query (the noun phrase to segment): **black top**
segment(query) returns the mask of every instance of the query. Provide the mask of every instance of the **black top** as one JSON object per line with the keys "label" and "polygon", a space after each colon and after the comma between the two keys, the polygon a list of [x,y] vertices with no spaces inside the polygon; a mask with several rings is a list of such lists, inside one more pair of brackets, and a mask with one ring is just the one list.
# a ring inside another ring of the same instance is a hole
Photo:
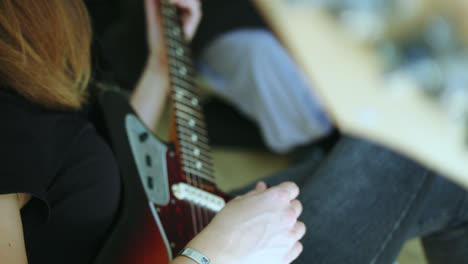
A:
{"label": "black top", "polygon": [[0,121],[3,125],[0,131],[0,194],[17,193],[28,193],[33,195],[33,199],[21,210],[26,248],[30,264],[55,263],[90,263],[97,251],[117,212],[120,192],[120,182],[117,166],[110,149],[98,135],[93,127],[82,112],[47,110],[33,104],[18,96],[0,90]]}

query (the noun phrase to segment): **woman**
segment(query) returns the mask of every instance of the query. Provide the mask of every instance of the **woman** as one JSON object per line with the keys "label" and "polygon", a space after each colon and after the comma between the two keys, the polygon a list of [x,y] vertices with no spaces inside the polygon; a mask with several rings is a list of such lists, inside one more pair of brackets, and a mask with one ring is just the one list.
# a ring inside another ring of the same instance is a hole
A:
{"label": "woman", "polygon": [[[88,120],[83,106],[86,101],[86,89],[90,76],[90,48],[91,32],[87,12],[81,0],[0,0],[0,120],[6,125],[0,133],[0,155],[2,162],[0,173],[0,263],[90,263],[97,252],[116,214],[120,192],[117,166],[109,149],[96,132]],[[302,245],[297,241],[305,234],[305,225],[297,220],[302,211],[301,203],[296,199],[299,193],[298,186],[289,182],[268,189],[264,183],[259,183],[254,190],[233,200],[218,215],[207,228],[191,241],[187,246],[211,258],[212,263],[290,263],[301,253]],[[146,68],[132,97],[132,103],[148,125],[154,124],[160,115],[161,108],[151,108],[147,106],[162,105],[166,93],[168,75],[157,12],[157,0],[146,0],[150,54]],[[200,18],[199,5],[197,0],[173,0],[184,12],[184,28],[187,38],[192,38]],[[173,259],[173,264],[193,263],[192,259],[183,256]]]}

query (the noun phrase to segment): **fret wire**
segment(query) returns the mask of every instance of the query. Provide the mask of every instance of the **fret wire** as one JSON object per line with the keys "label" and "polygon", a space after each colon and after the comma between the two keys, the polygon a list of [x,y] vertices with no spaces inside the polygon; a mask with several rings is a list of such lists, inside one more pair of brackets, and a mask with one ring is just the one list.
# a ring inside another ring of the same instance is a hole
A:
{"label": "fret wire", "polygon": [[203,173],[209,175],[209,174],[213,174],[215,172],[211,169],[212,170],[205,169],[204,165],[202,163],[202,167],[200,169],[196,167],[196,163],[193,163],[186,160],[183,160],[182,163],[182,165]]}
{"label": "fret wire", "polygon": [[[185,80],[193,85],[195,84],[194,80],[196,72],[192,69],[189,67],[181,65],[175,65],[171,63],[169,63],[169,69],[171,74],[176,75],[174,76],[182,79]],[[183,70],[183,74],[182,72]]]}
{"label": "fret wire", "polygon": [[[177,50],[178,49],[182,49],[184,54],[185,55],[191,57],[191,53],[189,49],[186,45],[185,41],[183,42],[181,42],[175,39],[168,37],[166,41],[166,46],[167,46],[171,49]],[[188,63],[191,64],[193,63]]]}
{"label": "fret wire", "polygon": [[165,16],[163,17],[164,21],[163,23],[164,25],[164,33],[166,38],[170,38],[182,44],[187,44],[187,43],[185,39],[184,32],[182,27],[179,23],[175,22],[173,18],[169,16]]}
{"label": "fret wire", "polygon": [[[164,19],[164,34],[166,38],[170,38],[175,41],[180,42],[180,44],[187,45],[187,42],[185,38],[183,28],[178,20],[177,21],[171,17],[170,16],[166,16],[162,19]],[[177,35],[174,34],[174,30],[177,30]]]}
{"label": "fret wire", "polygon": [[195,121],[195,124],[189,124],[190,120],[187,120],[177,117],[175,118],[177,123],[183,126],[187,129],[191,129],[193,131],[200,131],[200,133],[206,136],[206,131],[205,133],[206,127],[204,124],[197,124]]}
{"label": "fret wire", "polygon": [[[182,64],[175,65],[174,63],[170,61],[169,64],[169,66],[171,66],[173,70],[177,70],[175,72],[176,75],[177,73],[179,77],[186,77],[185,79],[191,80],[194,76],[195,73],[196,75],[196,72],[191,66]],[[181,73],[182,69],[184,70],[184,73]]]}
{"label": "fret wire", "polygon": [[[201,105],[199,101],[199,96],[191,93],[185,89],[181,88],[176,88],[179,86],[175,86],[177,87],[174,87],[172,92],[171,95],[172,103],[176,103],[181,105],[184,106],[189,107],[195,110],[200,113],[202,113],[202,110]],[[193,100],[196,100],[196,104],[195,106]]]}
{"label": "fret wire", "polygon": [[[198,160],[202,162],[207,163],[207,164],[211,162],[211,160],[207,160],[210,158],[199,156],[197,156]],[[191,154],[186,152],[188,151],[186,150],[182,151],[181,149],[182,154],[183,154],[182,156],[191,156]],[[182,157],[180,158],[183,159]]]}
{"label": "fret wire", "polygon": [[[210,157],[205,154],[201,152],[200,152],[199,156],[195,156],[201,160],[206,162],[209,163],[211,162],[211,157]],[[193,156],[193,151],[189,149],[182,147],[181,147],[180,151],[184,154],[188,155],[189,156]]]}
{"label": "fret wire", "polygon": [[[189,65],[183,62],[181,62],[177,60],[169,60],[169,66],[173,67],[173,68],[178,70],[177,72],[183,76],[188,76],[193,77],[197,73],[195,69],[194,69],[192,65]],[[180,73],[180,71],[183,67],[185,69],[185,73],[184,74]]]}
{"label": "fret wire", "polygon": [[200,153],[202,152],[205,153],[207,157],[210,156],[211,156],[211,150],[209,149],[204,148],[197,145],[190,145],[179,143],[184,149],[192,150],[192,153],[194,157],[198,157],[195,153],[195,151],[197,148]]}
{"label": "fret wire", "polygon": [[[191,101],[194,99],[198,100],[197,101],[197,105],[200,101],[199,98],[200,96],[196,93],[197,92],[190,89],[190,88],[188,89],[178,85],[173,85],[173,90],[171,94],[175,97],[187,97],[191,103],[192,107],[193,105]],[[194,89],[196,88],[191,88]]]}
{"label": "fret wire", "polygon": [[[181,98],[180,95],[176,93],[175,95],[174,102],[177,103],[178,103],[184,106],[192,108],[196,111],[200,113],[202,112],[202,109],[198,98],[194,97],[188,97],[184,98],[183,95]],[[196,104],[194,106],[194,101],[192,100],[196,100]]]}
{"label": "fret wire", "polygon": [[187,64],[193,65],[192,56],[192,55],[189,48],[184,45],[183,45],[172,39],[169,39],[168,43],[166,44],[168,52],[168,54],[176,58],[180,58],[183,57]]}
{"label": "fret wire", "polygon": [[168,63],[170,66],[180,68],[180,66],[184,66],[185,67],[187,71],[187,75],[189,74],[193,74],[197,73],[196,69],[194,69],[193,65],[188,63],[189,60],[191,60],[190,58],[183,56],[183,58],[177,55],[169,55],[168,58],[169,63]]}
{"label": "fret wire", "polygon": [[206,127],[201,125],[196,125],[192,126],[187,123],[191,122],[177,117],[176,118],[176,123],[180,125],[181,126],[185,126],[183,127],[187,130],[192,130],[190,131],[195,132],[203,135],[206,136]]}
{"label": "fret wire", "polygon": [[194,76],[190,76],[186,75],[186,78],[183,77],[179,75],[178,69],[170,68],[169,67],[169,71],[170,73],[172,78],[176,78],[188,84],[192,87],[195,87]]}
{"label": "fret wire", "polygon": [[[187,42],[183,34],[184,34],[182,28],[178,26],[168,26],[171,28],[166,28],[164,31],[166,39],[167,40],[171,42],[177,44],[174,46],[184,48],[185,53],[191,55],[190,51],[187,47]],[[174,34],[174,31],[177,31],[178,36]]]}
{"label": "fret wire", "polygon": [[187,70],[187,74],[191,74],[189,75],[196,73],[196,71],[193,67],[192,65],[189,65],[185,63],[180,62],[176,60],[171,60],[173,61],[169,61],[169,65],[178,68],[183,67]]}
{"label": "fret wire", "polygon": [[169,60],[176,60],[180,62],[187,63],[191,63],[191,61],[192,59],[183,54],[182,55],[178,55],[177,53],[177,49],[176,49],[170,48],[172,49],[168,49],[168,56]]}
{"label": "fret wire", "polygon": [[181,157],[181,161],[183,161],[188,162],[193,165],[193,164],[200,163],[202,164],[202,168],[206,168],[208,171],[213,169],[213,164],[209,162],[212,162],[210,161],[205,161],[201,159],[189,156],[190,155],[183,154]]}
{"label": "fret wire", "polygon": [[[178,135],[179,142],[191,142],[189,143],[197,146],[207,151],[211,151],[209,150],[211,149],[207,143],[208,142],[204,142],[200,139],[202,138],[195,134],[194,133],[191,137],[182,134]],[[197,141],[193,142],[192,137],[194,134],[197,138]]]}
{"label": "fret wire", "polygon": [[215,179],[214,176],[210,175],[206,175],[202,173],[200,173],[196,171],[189,168],[182,167],[182,169],[186,174],[188,177],[190,174],[190,178],[194,179],[193,178],[194,176],[210,182],[214,183]]}
{"label": "fret wire", "polygon": [[[194,82],[190,82],[183,79],[177,78],[177,76],[175,76],[171,75],[171,82],[175,83],[179,83],[178,86],[182,88],[187,90],[191,88],[192,90],[195,86],[196,87]],[[195,91],[189,91],[193,94],[195,94]]]}
{"label": "fret wire", "polygon": [[[188,84],[188,87],[195,89],[196,87],[195,78],[195,74],[188,71],[187,68],[175,67],[172,65],[170,65],[169,70],[171,77],[181,80]],[[181,73],[182,70],[186,71],[184,72],[186,73]]]}
{"label": "fret wire", "polygon": [[198,162],[202,164],[202,168],[206,168],[208,170],[212,169],[213,167],[212,161],[210,160],[203,160],[198,157],[193,157],[187,154],[183,153],[180,160],[190,162],[194,164],[198,163]]}
{"label": "fret wire", "polygon": [[[179,83],[178,84],[174,83],[173,82],[171,87],[173,88],[172,93],[173,94],[179,93],[179,92],[183,93],[186,97],[190,97],[191,98],[196,97],[198,98],[199,96],[197,92],[193,90],[194,88],[190,85],[187,87],[182,86],[187,84],[185,83],[183,83],[178,80],[175,80]],[[188,92],[188,96],[187,94]]]}
{"label": "fret wire", "polygon": [[[184,118],[179,114],[183,112],[179,111],[181,110],[177,111],[177,109],[175,115],[176,121],[178,121],[182,124],[187,124],[186,127],[189,128],[195,128],[206,129],[206,125],[205,122],[201,121],[197,122],[198,121],[193,118]],[[206,135],[206,133],[203,134]],[[180,113],[178,114],[176,113]]]}
{"label": "fret wire", "polygon": [[167,44],[166,42],[167,52],[168,58],[172,59],[175,58],[184,58],[184,62],[190,65],[194,65],[193,64],[191,53],[188,50],[188,48],[186,48],[180,43],[172,39],[168,39]]}
{"label": "fret wire", "polygon": [[182,166],[191,168],[196,171],[209,175],[213,175],[214,173],[213,167],[208,165],[208,164],[197,161],[193,162],[187,159],[181,158],[181,164]]}
{"label": "fret wire", "polygon": [[[184,157],[191,160],[200,161],[204,163],[211,165],[209,166],[213,165],[213,162],[211,158],[209,157],[211,156],[209,152],[204,152],[200,151],[200,154],[197,155],[193,154],[193,150],[191,153],[190,150],[192,148],[186,148],[184,145],[183,149],[186,151],[182,152],[182,157]],[[205,155],[202,155],[203,154]]]}
{"label": "fret wire", "polygon": [[211,176],[215,174],[214,173],[213,171],[209,171],[198,169],[194,167],[193,167],[190,165],[185,164],[181,164],[183,168],[188,168],[192,170],[192,171],[196,171],[196,172],[209,176],[207,175]]}
{"label": "fret wire", "polygon": [[190,108],[191,107],[178,103],[180,102],[174,101],[173,104],[177,115],[177,112],[180,112],[185,113],[190,116],[204,123],[204,119],[202,113],[196,109]]}
{"label": "fret wire", "polygon": [[189,168],[183,167],[182,170],[188,174],[196,176],[202,178],[206,180],[214,183],[215,179],[214,176],[210,175],[206,175],[202,173],[196,171]]}
{"label": "fret wire", "polygon": [[209,146],[208,144],[209,140],[205,137],[194,132],[193,131],[189,133],[184,133],[187,131],[177,131],[179,137],[186,137],[188,138],[195,134],[198,138],[198,141],[201,142],[202,142],[208,146]]}
{"label": "fret wire", "polygon": [[[183,157],[191,157],[191,159],[202,161],[202,162],[213,165],[211,157],[211,152],[206,150],[200,150],[199,148],[195,148],[186,146],[180,145],[180,149]],[[195,153],[195,149],[196,150],[198,151],[196,155]]]}
{"label": "fret wire", "polygon": [[180,85],[173,83],[171,87],[172,87],[172,94],[175,95],[178,93],[180,93],[184,95],[185,97],[194,98],[199,98],[199,96],[197,92],[192,89],[194,88],[186,88]]}
{"label": "fret wire", "polygon": [[[181,143],[183,142],[179,141],[180,146],[182,146],[187,149],[193,149],[191,150],[199,149],[200,153],[202,151],[209,154],[210,156],[211,152],[211,148],[208,146],[204,144],[191,143],[189,144]],[[189,142],[185,140],[184,142]]]}
{"label": "fret wire", "polygon": [[[182,153],[185,155],[186,155],[192,159],[196,160],[200,160],[204,162],[212,165],[212,161],[210,157],[211,157],[211,153],[209,150],[201,149],[197,147],[185,145],[180,144],[181,149],[182,149],[186,150]],[[197,151],[197,153],[194,152]]]}
{"label": "fret wire", "polygon": [[208,142],[206,135],[200,134],[199,134],[195,131],[193,129],[189,129],[184,127],[179,127],[177,128],[177,132],[178,134],[182,133],[189,134],[189,135],[196,134],[200,137],[202,137],[207,140],[205,141]]}
{"label": "fret wire", "polygon": [[176,110],[175,115],[181,119],[190,121],[191,120],[196,120],[194,121],[198,123],[196,124],[201,124],[200,126],[206,127],[205,121],[201,118],[203,118],[203,116],[196,116],[188,114],[182,111],[177,111]]}
{"label": "fret wire", "polygon": [[182,164],[182,165],[183,168],[187,168],[193,171],[197,171],[202,174],[205,175],[212,175],[215,173],[211,171],[201,170],[196,168],[190,165],[184,164]]}
{"label": "fret wire", "polygon": [[191,58],[186,57],[182,55],[182,56],[177,55],[173,54],[168,54],[169,65],[171,65],[171,61],[176,61],[178,63],[184,63],[184,64],[188,63],[189,60],[191,60]]}
{"label": "fret wire", "polygon": [[212,161],[203,161],[199,159],[195,158],[185,154],[182,154],[182,160],[186,160],[192,162],[201,162],[208,168],[212,169],[213,167]]}
{"label": "fret wire", "polygon": [[186,126],[186,122],[183,121],[177,118],[176,117],[176,121],[179,126],[182,126],[183,129],[189,130],[194,132],[198,132],[200,134],[204,136],[206,136],[206,133],[205,128],[202,128],[198,126],[191,127],[187,124]]}
{"label": "fret wire", "polygon": [[210,148],[204,147],[205,146],[200,146],[194,143],[186,141],[183,141],[187,143],[178,142],[181,143],[179,144],[187,148],[196,148],[205,152],[206,153],[210,153]]}

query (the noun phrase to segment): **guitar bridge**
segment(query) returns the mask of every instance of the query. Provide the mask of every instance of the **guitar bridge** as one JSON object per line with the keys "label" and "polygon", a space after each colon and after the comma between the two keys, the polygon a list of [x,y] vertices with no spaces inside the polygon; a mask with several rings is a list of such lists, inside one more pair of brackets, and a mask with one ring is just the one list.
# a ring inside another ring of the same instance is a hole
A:
{"label": "guitar bridge", "polygon": [[198,188],[185,183],[180,183],[178,184],[174,184],[171,188],[174,195],[178,200],[182,200],[199,205],[200,206],[215,212],[219,212],[225,205],[225,201],[221,197]]}

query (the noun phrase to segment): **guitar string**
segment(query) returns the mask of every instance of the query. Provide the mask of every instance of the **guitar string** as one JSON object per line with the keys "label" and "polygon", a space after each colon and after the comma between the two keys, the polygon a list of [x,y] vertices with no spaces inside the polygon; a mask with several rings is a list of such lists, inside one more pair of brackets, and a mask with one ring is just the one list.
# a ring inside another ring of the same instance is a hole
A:
{"label": "guitar string", "polygon": [[[182,54],[184,59],[185,64],[176,60],[176,57],[173,56],[171,63],[172,66],[178,65],[186,69],[187,74],[181,77],[186,83],[191,84],[192,88],[195,83],[193,79],[193,68],[190,62],[190,59],[185,59],[185,58],[186,54]],[[180,30],[180,19],[173,26],[179,28],[173,36],[176,39],[173,43],[183,46],[185,46],[181,49],[187,51],[186,43],[184,43],[182,30]],[[203,207],[197,207],[197,212],[201,217],[200,230],[208,224],[210,217],[209,213],[207,209]],[[186,107],[185,110],[189,109],[191,114],[197,117],[201,117],[201,113],[198,113],[197,110],[200,111],[200,108],[198,104],[199,99],[193,96],[192,100],[196,100],[196,106],[195,110],[193,103],[190,107]],[[196,175],[193,175],[192,180],[198,188],[204,189],[203,185],[200,178]],[[204,130],[200,131],[194,132],[194,135],[196,135]],[[196,96],[196,92],[192,90],[193,95]],[[199,122],[202,118],[197,118]],[[176,103],[176,106],[182,106]],[[180,108],[176,110],[181,110]],[[171,53],[174,54],[174,52]]]}
{"label": "guitar string", "polygon": [[[165,29],[166,40],[167,39],[168,39],[169,32],[168,19],[172,16],[177,16],[177,13],[175,12],[175,8],[170,5],[166,0],[160,2],[161,11],[161,15]],[[195,235],[199,233],[199,226],[197,217],[198,215],[195,209],[195,206],[191,203],[189,203],[191,213],[192,217],[192,222]],[[168,43],[169,42],[166,42],[167,48],[167,50],[170,50],[171,48]],[[175,101],[175,98],[173,94],[172,99],[173,105]],[[171,80],[171,86],[173,86],[174,85]],[[186,178],[190,176],[186,174]],[[174,111],[178,111],[175,108]],[[173,75],[172,71],[170,74]],[[169,57],[170,61],[171,57]]]}
{"label": "guitar string", "polygon": [[[197,206],[196,209],[195,225],[198,227],[193,231],[197,234],[209,223],[211,216],[209,211],[205,208],[201,208]],[[179,39],[176,41],[171,42],[182,46],[183,41],[183,37],[180,36],[183,35],[180,24],[180,16],[173,16],[174,20],[178,20],[172,25],[172,28],[170,28],[169,22],[173,22],[166,19],[166,38],[170,39],[169,36],[172,29],[175,37]],[[186,172],[186,176],[197,188],[204,189],[203,185],[199,182],[199,177]],[[184,66],[184,70],[185,69],[189,68],[191,74],[185,75],[189,78],[188,83],[194,83],[192,66],[189,63],[187,59]],[[176,58],[173,56],[178,52],[174,49],[181,48],[179,47],[174,48],[168,45],[168,50],[173,49],[173,51],[168,53],[173,55],[169,57],[171,61],[170,63],[171,67],[174,67]],[[178,12],[175,6],[169,5],[167,10],[171,9],[168,16],[171,14],[177,14]],[[194,207],[191,203],[191,209],[193,214]],[[170,71],[173,75],[177,73],[177,71]],[[182,47],[182,50],[187,50],[187,47]],[[173,103],[178,102],[173,97]],[[194,98],[199,102],[198,98]],[[176,108],[175,111],[179,111]]]}

